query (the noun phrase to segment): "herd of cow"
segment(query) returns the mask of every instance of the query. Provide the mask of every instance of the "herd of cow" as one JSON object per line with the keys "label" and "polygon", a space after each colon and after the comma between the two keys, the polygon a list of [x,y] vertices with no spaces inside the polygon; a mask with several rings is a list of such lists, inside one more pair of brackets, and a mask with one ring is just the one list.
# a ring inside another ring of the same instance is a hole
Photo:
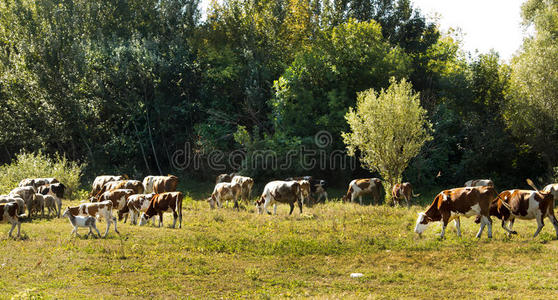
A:
{"label": "herd of cow", "polygon": [[[502,227],[509,235],[518,233],[512,229],[515,219],[536,219],[538,226],[534,236],[538,235],[544,225],[543,218],[548,217],[555,229],[558,239],[558,222],[554,215],[554,200],[558,195],[558,184],[551,184],[539,191],[531,180],[526,180],[534,190],[511,189],[497,194],[492,180],[483,179],[467,181],[463,187],[441,191],[424,213],[420,213],[414,230],[420,236],[431,222],[442,221],[442,239],[448,223],[454,219],[458,236],[461,236],[460,217],[476,216],[475,222],[481,225],[476,237],[480,237],[485,227],[488,227],[488,238],[492,237],[492,215],[502,221]],[[124,176],[103,175],[95,178],[88,201],[83,201],[80,205],[66,208],[62,216],[68,217],[74,228],[72,234],[77,234],[77,227],[88,227],[91,235],[95,229],[100,238],[100,233],[96,227],[96,219],[106,219],[105,237],[113,223],[117,234],[117,219],[111,212],[116,209],[119,221],[126,222],[129,215],[132,224],[143,225],[155,216],[159,216],[159,227],[163,226],[163,212],[173,212],[173,229],[178,221],[181,229],[182,221],[182,207],[183,193],[176,191],[179,178],[173,175],[163,176],[148,176],[142,181],[128,179]],[[19,218],[30,217],[40,212],[43,218],[47,207],[49,216],[53,213],[61,217],[62,201],[66,187],[55,178],[23,179],[8,195],[0,195],[0,222],[11,222],[10,237],[16,225],[18,238],[20,234],[20,225]],[[266,184],[261,195],[255,202],[257,213],[270,213],[267,206],[274,205],[274,213],[276,215],[277,203],[289,203],[291,215],[297,203],[301,214],[304,202],[317,203],[323,198],[327,201],[326,181],[308,176],[271,181]],[[218,174],[212,194],[207,200],[211,208],[222,207],[223,201],[233,200],[235,209],[239,210],[239,201],[251,202],[254,183],[252,178],[233,174]],[[383,188],[382,181],[376,177],[351,180],[346,194],[341,200],[354,202],[358,198],[361,205],[363,195],[371,194],[375,204],[379,202]],[[393,204],[397,204],[403,199],[409,207],[412,197],[418,197],[413,192],[412,185],[407,182],[394,185],[391,192]]]}

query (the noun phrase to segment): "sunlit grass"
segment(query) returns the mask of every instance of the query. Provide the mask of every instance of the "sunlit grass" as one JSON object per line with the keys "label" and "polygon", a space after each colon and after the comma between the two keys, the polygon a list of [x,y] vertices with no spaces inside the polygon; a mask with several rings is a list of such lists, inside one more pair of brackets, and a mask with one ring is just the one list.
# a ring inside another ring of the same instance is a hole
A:
{"label": "sunlit grass", "polygon": [[[420,239],[413,232],[416,215],[424,207],[396,208],[384,206],[363,206],[333,202],[308,208],[300,215],[297,210],[289,217],[287,205],[279,206],[278,216],[258,215],[250,204],[239,212],[228,209],[210,210],[207,203],[187,196],[184,201],[183,229],[170,229],[172,215],[165,215],[165,228],[141,227],[119,223],[120,236],[110,229],[108,239],[85,238],[88,229],[80,229],[81,238],[70,238],[71,227],[67,219],[34,220],[22,224],[23,240],[16,240],[7,238],[8,224],[0,224],[0,293],[4,299],[15,295],[27,298],[35,296],[73,298],[80,296],[88,298],[153,297],[238,298],[299,297],[358,298],[362,297],[383,298],[411,298],[432,296],[442,298],[554,297],[558,289],[558,246],[552,226],[548,223],[539,237],[531,238],[536,228],[535,222],[517,221],[515,228],[520,234],[509,239],[495,219],[493,240],[473,238],[479,226],[470,219],[462,220],[463,238],[457,238],[453,224],[449,226],[446,240],[439,241],[440,225],[433,224]],[[349,273],[362,272],[364,277],[350,278]],[[104,231],[105,222],[99,222],[99,230]]]}

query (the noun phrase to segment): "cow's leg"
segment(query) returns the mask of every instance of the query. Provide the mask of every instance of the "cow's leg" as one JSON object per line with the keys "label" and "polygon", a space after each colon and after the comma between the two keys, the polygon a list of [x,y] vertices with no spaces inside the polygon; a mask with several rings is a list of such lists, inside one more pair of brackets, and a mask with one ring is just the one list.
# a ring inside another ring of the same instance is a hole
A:
{"label": "cow's leg", "polygon": [[62,203],[61,204],[61,199],[57,197],[55,197],[57,204],[56,202],[57,208],[57,217],[60,218],[61,209]]}
{"label": "cow's leg", "polygon": [[445,231],[447,226],[447,222],[443,221],[442,222],[442,230],[440,235],[440,239],[444,239],[445,237]]}
{"label": "cow's leg", "polygon": [[108,233],[110,226],[110,221],[108,221],[106,226],[106,230],[103,236],[104,237],[105,237],[109,234]]}
{"label": "cow's leg", "polygon": [[359,198],[360,205],[363,205],[362,200],[362,195],[360,195]]}
{"label": "cow's leg", "polygon": [[[11,223],[12,225],[11,229],[9,231],[9,237],[12,237],[12,233],[15,227],[16,227],[16,223],[18,223],[13,221]],[[18,235],[19,237],[19,234]]]}
{"label": "cow's leg", "polygon": [[484,229],[484,227],[488,225],[488,237],[491,238],[492,238],[492,224],[491,220],[487,217],[483,215],[482,217],[481,215],[481,223],[480,228],[476,236],[478,238],[480,238]]}
{"label": "cow's leg", "polygon": [[277,213],[277,203],[274,203],[274,210],[273,214],[276,215]]}
{"label": "cow's leg", "polygon": [[512,234],[517,234],[517,232],[512,230],[513,223],[513,219],[509,220],[509,224],[507,227],[506,224],[507,219],[506,221],[503,217],[501,224],[501,226],[507,233],[509,238]]}
{"label": "cow's leg", "polygon": [[536,219],[538,227],[533,237],[536,237],[540,232],[544,226],[544,222],[543,218],[541,214],[537,214]]}
{"label": "cow's leg", "polygon": [[289,215],[291,215],[294,209],[294,203],[289,203],[290,207],[290,210]]}
{"label": "cow's leg", "polygon": [[159,214],[159,227],[162,227],[163,225],[163,214],[161,211]]}
{"label": "cow's leg", "polygon": [[173,210],[173,223],[172,228],[176,228],[175,227],[177,221],[178,215],[176,211],[177,210]]}
{"label": "cow's leg", "polygon": [[264,204],[264,210],[267,214],[271,215],[272,214],[268,211],[267,207],[269,206],[270,202],[266,196],[266,198]]}
{"label": "cow's leg", "polygon": [[95,226],[97,225],[94,225],[94,229],[95,229],[97,233],[99,238],[101,238],[101,235],[97,227]]}
{"label": "cow's leg", "polygon": [[116,217],[113,217],[111,213],[110,217],[114,223],[115,232],[118,234],[120,234],[118,230],[117,229],[117,222]]}
{"label": "cow's leg", "polygon": [[458,238],[459,237],[461,237],[460,221],[460,219],[458,216],[454,221],[456,228]]}
{"label": "cow's leg", "polygon": [[20,237],[20,233],[21,223],[20,224],[19,220],[17,220],[17,237]]}
{"label": "cow's leg", "polygon": [[300,210],[300,214],[302,214],[302,210],[303,204],[301,201],[298,201],[298,205]]}
{"label": "cow's leg", "polygon": [[407,207],[410,207],[410,204],[411,200],[410,202],[411,196],[407,196],[409,197],[405,197],[406,203],[407,203]]}

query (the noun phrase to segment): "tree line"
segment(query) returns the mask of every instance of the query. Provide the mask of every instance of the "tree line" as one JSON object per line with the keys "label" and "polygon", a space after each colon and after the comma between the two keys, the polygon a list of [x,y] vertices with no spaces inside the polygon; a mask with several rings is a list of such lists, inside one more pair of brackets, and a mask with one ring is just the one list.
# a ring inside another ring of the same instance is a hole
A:
{"label": "tree line", "polygon": [[[403,178],[418,185],[452,185],[473,178],[490,178],[501,184],[519,184],[527,177],[550,180],[558,163],[558,109],[558,47],[555,42],[558,34],[558,5],[556,1],[528,0],[522,6],[524,25],[534,29],[510,63],[503,63],[495,51],[473,55],[463,52],[457,31],[443,32],[408,0],[212,0],[206,13],[202,16],[199,0],[2,0],[0,6],[0,163],[9,163],[21,151],[61,155],[84,164],[86,177],[102,173],[125,173],[135,177],[179,172],[199,178],[209,178],[215,174],[206,161],[178,170],[173,162],[177,151],[206,154],[217,150],[226,153],[241,149],[244,155],[236,171],[260,178],[274,178],[309,173],[328,178],[344,179],[368,174],[364,169],[344,170],[336,166],[307,170],[296,164],[281,170],[267,169],[250,154],[259,151],[273,150],[280,159],[300,159],[300,153],[289,156],[289,150],[301,148],[332,152],[345,147],[341,133],[350,130],[344,115],[356,104],[358,93],[372,88],[377,91],[389,86],[391,78],[408,80],[432,124],[432,136],[404,172]],[[315,135],[323,131],[331,133],[331,141],[325,146],[316,146]]]}

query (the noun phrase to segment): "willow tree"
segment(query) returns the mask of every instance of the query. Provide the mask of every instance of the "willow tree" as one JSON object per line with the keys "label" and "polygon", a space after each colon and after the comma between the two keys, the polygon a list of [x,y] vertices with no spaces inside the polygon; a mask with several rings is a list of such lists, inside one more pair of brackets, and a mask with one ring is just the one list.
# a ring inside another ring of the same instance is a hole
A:
{"label": "willow tree", "polygon": [[423,144],[431,139],[432,124],[428,121],[426,110],[421,107],[418,93],[414,92],[411,84],[404,79],[398,82],[391,78],[389,88],[378,93],[372,89],[358,93],[356,108],[351,107],[345,117],[350,127],[350,132],[341,134],[351,157],[359,153],[359,159],[363,167],[369,170],[378,172],[386,180],[390,187],[394,184],[401,181],[403,172],[408,165],[411,159],[418,155]]}

